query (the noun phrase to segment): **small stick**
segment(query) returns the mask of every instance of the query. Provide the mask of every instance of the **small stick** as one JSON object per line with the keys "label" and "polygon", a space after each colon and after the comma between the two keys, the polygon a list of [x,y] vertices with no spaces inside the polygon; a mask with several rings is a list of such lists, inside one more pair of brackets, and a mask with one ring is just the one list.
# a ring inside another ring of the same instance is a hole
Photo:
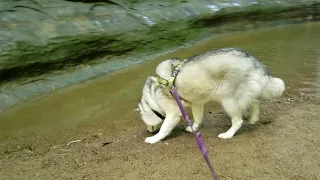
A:
{"label": "small stick", "polygon": [[75,140],[70,142],[66,145],[68,146],[74,143],[81,142],[83,140]]}

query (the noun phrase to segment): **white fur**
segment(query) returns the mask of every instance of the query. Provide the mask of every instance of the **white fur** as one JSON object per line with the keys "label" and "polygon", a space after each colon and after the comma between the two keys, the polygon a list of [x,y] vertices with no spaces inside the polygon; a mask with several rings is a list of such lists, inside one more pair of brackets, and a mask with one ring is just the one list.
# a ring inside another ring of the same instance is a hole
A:
{"label": "white fur", "polygon": [[[202,122],[204,104],[210,101],[220,102],[226,112],[231,118],[232,125],[229,130],[218,135],[219,138],[225,139],[232,138],[242,125],[243,122],[242,117],[245,110],[250,107],[251,109],[251,115],[249,121],[250,125],[255,123],[259,120],[260,111],[259,98],[268,99],[276,98],[282,95],[285,89],[285,83],[280,79],[267,75],[263,65],[253,57],[243,52],[236,49],[221,49],[223,50],[212,51],[203,55],[191,58],[188,62],[183,62],[183,65],[175,81],[175,85],[185,107],[191,106],[194,121],[193,126],[196,131]],[[163,123],[158,133],[144,140],[148,143],[156,143],[167,137],[181,120],[181,113],[174,99],[168,91],[162,84],[160,88],[156,89],[156,78],[151,76],[147,80],[143,90],[143,94],[139,105],[139,109],[143,120],[147,125],[149,131],[156,131],[160,126],[159,124]],[[170,59],[162,62],[157,66],[156,71],[157,75],[165,79],[170,77],[174,66],[176,66],[178,61]],[[165,120],[163,121],[153,113],[151,109],[155,110],[165,116]],[[187,127],[186,131],[191,131],[191,127]]]}

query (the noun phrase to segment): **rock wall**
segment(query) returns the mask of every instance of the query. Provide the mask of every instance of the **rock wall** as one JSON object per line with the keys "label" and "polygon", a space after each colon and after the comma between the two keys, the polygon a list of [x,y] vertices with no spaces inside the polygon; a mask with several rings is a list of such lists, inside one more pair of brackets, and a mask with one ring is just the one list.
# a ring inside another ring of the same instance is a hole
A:
{"label": "rock wall", "polygon": [[317,20],[319,16],[320,0],[221,0],[217,1],[211,0],[183,0],[177,1],[165,0],[161,1],[151,0],[71,0],[1,0],[0,5],[0,90],[0,110],[12,106],[39,94],[92,78],[129,65],[143,61],[142,56],[154,54],[173,48],[178,47],[185,43],[205,37],[211,32],[220,33],[226,31],[241,30],[247,28],[264,26],[269,23],[300,22],[308,20]]}

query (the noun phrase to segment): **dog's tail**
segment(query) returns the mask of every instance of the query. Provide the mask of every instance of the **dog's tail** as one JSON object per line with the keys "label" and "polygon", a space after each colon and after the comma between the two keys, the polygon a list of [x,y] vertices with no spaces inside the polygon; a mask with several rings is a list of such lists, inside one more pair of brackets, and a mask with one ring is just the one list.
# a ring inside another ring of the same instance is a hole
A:
{"label": "dog's tail", "polygon": [[284,81],[279,78],[269,76],[262,91],[261,96],[264,99],[273,99],[281,96],[283,93],[285,89],[285,85]]}

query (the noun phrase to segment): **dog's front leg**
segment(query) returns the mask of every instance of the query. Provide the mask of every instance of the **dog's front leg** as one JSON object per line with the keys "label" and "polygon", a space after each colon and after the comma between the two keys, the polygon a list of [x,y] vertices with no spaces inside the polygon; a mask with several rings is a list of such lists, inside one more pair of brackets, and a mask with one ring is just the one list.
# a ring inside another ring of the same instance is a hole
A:
{"label": "dog's front leg", "polygon": [[[194,131],[198,130],[198,129],[201,124],[203,116],[204,105],[202,104],[192,104],[191,109],[192,107],[192,112],[194,121],[192,127]],[[191,127],[188,126],[185,130],[189,132],[193,132],[192,131]]]}
{"label": "dog's front leg", "polygon": [[165,119],[158,133],[153,136],[149,137],[145,139],[145,142],[148,143],[152,144],[160,141],[170,134],[171,131],[176,127],[180,120],[181,116],[176,114],[168,114]]}

